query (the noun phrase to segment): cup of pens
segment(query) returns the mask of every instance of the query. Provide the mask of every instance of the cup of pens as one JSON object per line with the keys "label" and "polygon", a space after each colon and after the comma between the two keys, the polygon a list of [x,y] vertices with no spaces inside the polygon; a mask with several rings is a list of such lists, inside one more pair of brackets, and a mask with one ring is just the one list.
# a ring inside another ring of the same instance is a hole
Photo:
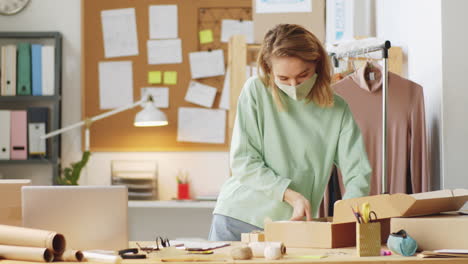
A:
{"label": "cup of pens", "polygon": [[358,256],[380,256],[381,246],[381,229],[380,222],[377,221],[377,215],[374,211],[370,210],[370,206],[368,202],[362,203],[361,209],[357,206],[351,208],[353,213],[356,218],[356,248]]}
{"label": "cup of pens", "polygon": [[178,186],[177,193],[177,199],[182,200],[187,200],[191,199],[190,196],[190,186],[188,178],[188,172],[182,172],[180,170],[176,177],[177,181],[177,188]]}

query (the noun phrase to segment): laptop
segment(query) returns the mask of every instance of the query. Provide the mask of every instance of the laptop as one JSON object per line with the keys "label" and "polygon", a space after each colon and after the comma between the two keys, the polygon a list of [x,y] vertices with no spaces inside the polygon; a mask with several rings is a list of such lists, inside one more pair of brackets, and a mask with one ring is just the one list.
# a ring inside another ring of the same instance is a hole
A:
{"label": "laptop", "polygon": [[119,250],[128,248],[128,192],[126,186],[23,186],[22,191],[22,203],[23,225],[25,227],[54,231],[65,235],[67,249],[88,250]]}

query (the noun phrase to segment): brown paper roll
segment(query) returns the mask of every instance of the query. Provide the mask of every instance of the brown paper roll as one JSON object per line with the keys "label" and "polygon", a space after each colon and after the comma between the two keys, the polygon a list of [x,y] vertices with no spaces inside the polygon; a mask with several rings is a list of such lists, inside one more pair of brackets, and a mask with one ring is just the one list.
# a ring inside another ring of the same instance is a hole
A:
{"label": "brown paper roll", "polygon": [[66,250],[62,253],[64,254],[55,255],[54,260],[58,261],[73,262],[79,262],[83,261],[84,257],[83,253],[81,251],[77,250]]}
{"label": "brown paper roll", "polygon": [[46,248],[52,251],[52,254],[60,254],[64,252],[66,244],[64,236],[55,232],[43,230],[27,228],[12,226],[4,225],[0,225],[0,244],[7,245],[30,247]]}
{"label": "brown paper roll", "polygon": [[53,261],[54,257],[53,253],[49,249],[45,248],[26,247],[16,246],[12,246],[0,245],[0,258],[12,260],[34,261],[39,262],[49,262]]}

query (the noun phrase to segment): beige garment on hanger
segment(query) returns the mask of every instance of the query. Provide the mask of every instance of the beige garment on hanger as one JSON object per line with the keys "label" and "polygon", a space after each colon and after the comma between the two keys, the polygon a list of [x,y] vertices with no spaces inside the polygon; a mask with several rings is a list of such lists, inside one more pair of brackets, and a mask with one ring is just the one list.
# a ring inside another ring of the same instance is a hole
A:
{"label": "beige garment on hanger", "polygon": [[[396,74],[389,72],[388,84],[387,139],[387,190],[391,193],[416,193],[428,191],[430,176],[426,142],[425,113],[423,91],[421,86]],[[346,100],[362,133],[373,172],[371,178],[371,195],[381,194],[381,175],[382,167],[381,163],[382,143],[382,70],[380,65],[373,63],[371,67],[363,67],[332,86],[335,92]],[[374,81],[369,79],[369,71],[373,72]],[[342,194],[344,189],[339,176]]]}

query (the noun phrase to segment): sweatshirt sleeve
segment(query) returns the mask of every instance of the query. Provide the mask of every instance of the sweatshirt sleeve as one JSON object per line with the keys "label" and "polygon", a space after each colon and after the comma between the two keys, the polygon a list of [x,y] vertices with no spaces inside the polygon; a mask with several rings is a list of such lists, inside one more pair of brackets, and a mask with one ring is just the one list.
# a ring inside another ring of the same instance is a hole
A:
{"label": "sweatshirt sleeve", "polygon": [[278,175],[270,168],[265,164],[263,154],[263,136],[262,119],[257,102],[255,87],[255,83],[253,79],[249,79],[244,86],[238,101],[237,112],[232,137],[230,152],[230,160],[232,175],[243,185],[255,190],[263,193],[270,198],[279,201],[283,200],[284,193],[291,181],[291,180],[283,176]]}
{"label": "sweatshirt sleeve", "polygon": [[335,154],[335,162],[342,172],[342,176],[345,189],[344,199],[366,196],[369,195],[370,187],[370,177],[372,170],[370,166],[360,130],[355,122],[348,106],[346,107],[343,115],[341,129]]}

